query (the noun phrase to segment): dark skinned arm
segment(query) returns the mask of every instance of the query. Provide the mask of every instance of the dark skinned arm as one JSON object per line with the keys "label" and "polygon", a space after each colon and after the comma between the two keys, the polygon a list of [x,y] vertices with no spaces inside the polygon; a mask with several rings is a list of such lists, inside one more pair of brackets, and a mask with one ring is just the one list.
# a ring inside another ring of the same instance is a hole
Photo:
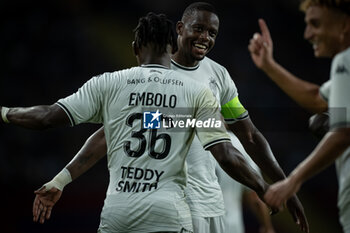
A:
{"label": "dark skinned arm", "polygon": [[223,170],[231,177],[237,181],[245,185],[253,190],[262,198],[265,192],[268,185],[264,180],[245,160],[239,151],[233,147],[231,143],[227,142],[216,144],[208,148],[217,161]]}
{"label": "dark skinned arm", "polygon": [[93,166],[102,158],[106,155],[107,151],[106,140],[105,141],[104,127],[99,128],[94,134],[89,137],[83,146],[66,167],[69,171],[73,180],[75,179],[88,170]]}
{"label": "dark skinned arm", "polygon": [[[44,105],[29,107],[20,107],[10,108],[7,114],[7,118],[11,124],[17,125],[25,128],[34,129],[38,129],[40,130],[59,126],[68,125],[70,124],[69,118],[62,108],[55,104],[51,105]],[[4,123],[2,119],[1,117],[1,123]]]}
{"label": "dark skinned arm", "polygon": [[[11,122],[9,123],[31,129],[44,129],[62,125],[68,125],[70,122],[68,117],[62,108],[55,104],[51,105],[45,105],[21,108],[23,107],[10,108],[6,118]],[[102,127],[97,131],[87,140],[82,148],[66,167],[70,172],[73,180],[79,176],[90,168],[105,155],[107,150],[103,127]],[[0,122],[4,123],[2,117]]]}
{"label": "dark skinned arm", "polygon": [[228,125],[229,129],[237,136],[246,151],[253,160],[259,167],[264,174],[270,179],[274,182],[285,178],[285,175],[283,171],[276,160],[266,139],[265,138],[254,125],[249,117],[247,119],[239,121],[233,124]]}
{"label": "dark skinned arm", "polygon": [[[22,107],[10,108],[6,116],[11,125],[12,124],[31,129],[40,129],[40,130],[63,125],[69,125],[70,121],[67,115],[62,108],[55,104],[51,105],[45,105],[29,107]],[[82,148],[69,164],[66,167],[69,172],[72,179],[73,180],[89,169],[106,154],[106,145],[103,128],[93,134],[86,142]],[[59,200],[62,193],[56,186],[48,189],[44,186],[35,191],[36,196],[33,205],[33,221],[39,221],[44,224],[45,219],[49,219],[51,215],[51,211],[56,202]],[[0,119],[0,123],[4,123],[2,116]],[[0,106],[0,111],[3,109]]]}
{"label": "dark skinned arm", "polygon": [[[99,161],[107,152],[106,139],[105,141],[104,128],[102,127],[88,138],[84,145],[71,161],[66,167],[69,171],[72,181],[78,177],[89,169]],[[33,204],[33,221],[43,223],[50,218],[52,209],[53,207],[60,198],[62,194],[62,191],[55,187],[48,189],[44,186],[34,192],[36,195]]]}

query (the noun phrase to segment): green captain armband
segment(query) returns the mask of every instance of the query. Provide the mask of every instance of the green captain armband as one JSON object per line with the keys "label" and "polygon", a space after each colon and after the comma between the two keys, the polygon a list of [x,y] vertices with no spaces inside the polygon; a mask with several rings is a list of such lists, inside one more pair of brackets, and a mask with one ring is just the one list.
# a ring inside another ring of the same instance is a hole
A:
{"label": "green captain armband", "polygon": [[246,112],[246,110],[240,102],[238,98],[238,96],[236,96],[230,101],[221,107],[221,114],[223,115],[224,119],[236,119],[244,113]]}

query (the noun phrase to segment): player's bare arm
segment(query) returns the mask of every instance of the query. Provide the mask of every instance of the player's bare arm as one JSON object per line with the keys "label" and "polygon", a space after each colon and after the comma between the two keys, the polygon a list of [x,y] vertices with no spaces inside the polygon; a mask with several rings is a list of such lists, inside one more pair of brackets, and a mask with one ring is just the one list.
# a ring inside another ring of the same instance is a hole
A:
{"label": "player's bare arm", "polygon": [[268,27],[263,19],[259,19],[259,24],[261,33],[255,33],[249,44],[248,49],[251,55],[252,60],[257,67],[265,72],[268,77],[279,86],[282,90],[302,107],[313,113],[318,113],[326,111],[328,107],[326,102],[319,94],[319,86],[317,85],[301,79],[291,73],[274,60],[273,55],[273,42]]}
{"label": "player's bare arm", "polygon": [[104,127],[99,128],[94,134],[89,137],[83,146],[66,167],[69,171],[73,180],[80,176],[96,164],[99,160],[105,156],[107,152],[107,148],[104,131]]}
{"label": "player's bare arm", "polygon": [[[75,179],[88,170],[98,162],[101,158],[105,156],[107,152],[107,148],[105,139],[104,134],[104,128],[102,127],[88,138],[84,145],[71,161],[65,168],[70,174],[71,181]],[[49,183],[45,184],[39,189],[35,191],[36,195],[33,204],[33,221],[36,222],[44,223],[44,221],[50,218],[52,209],[53,207],[60,198],[61,197],[64,185],[57,184],[56,182],[50,181]],[[58,174],[54,179],[60,175]]]}
{"label": "player's bare arm", "polygon": [[[277,85],[303,107],[310,110],[310,105],[317,112],[327,109],[326,101],[322,102],[319,93],[322,93],[329,105],[331,112],[330,127],[337,124],[337,128],[327,133],[320,143],[314,150],[291,174],[288,178],[273,185],[269,189],[265,197],[268,203],[275,206],[280,206],[289,197],[298,191],[303,182],[327,167],[345,151],[350,146],[350,130],[348,126],[349,119],[343,116],[339,117],[333,110],[340,107],[345,109],[349,108],[348,94],[349,80],[348,66],[349,62],[349,28],[350,22],[348,1],[320,1],[306,0],[301,3],[300,8],[305,14],[305,21],[306,25],[304,33],[304,38],[310,42],[314,51],[315,57],[333,57],[330,80],[320,88],[316,85],[304,81],[291,74],[275,62],[274,69],[270,70],[263,69]],[[264,40],[260,38],[253,38],[249,47],[254,62],[260,68],[256,62],[260,56],[264,55],[264,52],[258,53],[262,49],[259,43]],[[346,233],[349,228],[348,221],[347,205],[342,202],[337,202],[340,209],[340,221]],[[348,160],[342,160],[339,164],[340,168],[337,168],[340,185],[348,184],[348,178],[346,166]],[[329,119],[316,118],[321,116],[317,116],[309,122],[314,129],[325,128],[323,123]],[[263,35],[268,30],[264,22],[260,27]],[[346,194],[339,190],[339,199],[347,199]],[[321,135],[327,130],[322,130],[316,133]],[[345,172],[338,172],[345,167]],[[340,124],[347,127],[338,128]]]}
{"label": "player's bare arm", "polygon": [[210,151],[218,162],[224,171],[230,176],[234,179],[252,189],[262,198],[268,185],[263,179],[245,160],[239,151],[233,147],[231,143],[227,142],[223,142],[215,145],[209,148]]}
{"label": "player's bare arm", "polygon": [[233,124],[228,125],[229,129],[236,135],[242,144],[244,148],[253,160],[259,167],[265,175],[273,181],[277,181],[285,178],[284,172],[283,172],[275,158],[267,141],[265,138],[255,126],[249,117],[248,118],[237,122]]}
{"label": "player's bare arm", "polygon": [[[265,174],[274,182],[285,179],[285,175],[283,171],[276,160],[268,143],[265,138],[254,125],[250,119],[248,118],[237,122],[233,124],[228,125],[229,129],[236,135],[241,142],[244,148],[261,170]],[[304,232],[308,232],[309,229],[306,217],[304,213],[304,210],[297,196],[293,196],[288,200],[287,205],[288,209],[294,220],[300,227]]]}
{"label": "player's bare arm", "polygon": [[[65,125],[69,125],[69,119],[63,109],[54,103],[53,105],[45,105],[22,108],[21,107],[9,108],[1,107],[1,119],[2,123],[9,123],[31,129],[44,129],[56,126]],[[91,167],[106,154],[106,145],[104,139],[103,127],[102,129],[94,134],[96,140],[89,138],[87,142],[72,161],[67,166],[68,170],[64,170],[55,177],[61,177],[62,174],[69,173],[68,183],[83,173]],[[39,221],[44,224],[45,219],[49,219],[51,215],[51,210],[60,197],[65,184],[61,185],[57,185],[57,182],[49,182],[39,189],[35,191],[36,196],[33,205],[33,221]],[[100,142],[101,134],[103,139],[102,144]],[[58,183],[62,180],[57,179]]]}
{"label": "player's bare arm", "polygon": [[265,195],[265,199],[266,199],[268,203],[274,206],[281,206],[286,199],[295,193],[299,190],[302,183],[322,170],[327,167],[334,162],[334,160],[340,156],[350,144],[350,128],[338,128],[332,132],[328,132],[317,147],[315,149],[309,156],[308,158],[298,165],[287,179],[281,182],[274,184]]}
{"label": "player's bare arm", "polygon": [[[67,115],[62,108],[55,104],[51,105],[44,105],[29,107],[19,107],[11,108],[1,107],[2,123],[9,123],[20,126],[25,128],[34,129],[45,129],[58,126],[65,125],[69,125],[69,119]],[[3,110],[6,109],[6,111]]]}
{"label": "player's bare arm", "polygon": [[[63,109],[54,103],[53,105],[45,105],[22,108],[21,107],[11,108],[1,107],[1,123],[9,123],[31,129],[44,129],[56,126],[65,125],[69,125],[69,119]],[[79,152],[67,166],[66,168],[69,173],[70,181],[76,178],[85,172],[90,168],[106,154],[106,146],[103,129],[102,128],[90,137]],[[39,221],[44,224],[45,219],[49,219],[51,215],[51,210],[60,197],[65,184],[60,187],[56,185],[58,182],[49,182],[39,189],[35,191],[36,196],[33,205],[33,221]],[[55,177],[60,177],[61,172]]]}
{"label": "player's bare arm", "polygon": [[33,204],[33,221],[35,222],[39,221],[42,224],[51,217],[52,208],[60,198],[62,194],[62,191],[54,187],[48,190],[45,186],[44,186],[34,192],[36,195]]}

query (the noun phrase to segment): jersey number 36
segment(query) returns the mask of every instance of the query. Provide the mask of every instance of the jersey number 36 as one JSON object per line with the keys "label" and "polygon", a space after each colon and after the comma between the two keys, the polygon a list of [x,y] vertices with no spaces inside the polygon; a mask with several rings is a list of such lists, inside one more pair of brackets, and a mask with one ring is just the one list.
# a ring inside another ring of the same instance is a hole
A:
{"label": "jersey number 36", "polygon": [[[137,131],[131,131],[131,137],[139,140],[139,148],[135,151],[131,149],[131,141],[124,142],[124,150],[128,156],[133,157],[139,157],[144,154],[147,147],[148,147],[149,156],[155,159],[163,159],[167,157],[169,153],[171,145],[171,137],[167,134],[163,133],[157,135],[157,129],[143,129],[142,119],[143,113],[132,113],[126,120],[126,125],[133,128],[133,122],[136,120],[140,120],[141,126],[141,130]],[[162,140],[163,144],[162,151],[158,152],[155,151],[155,147],[158,140]],[[149,136],[147,141],[144,134],[146,131],[150,131]]]}

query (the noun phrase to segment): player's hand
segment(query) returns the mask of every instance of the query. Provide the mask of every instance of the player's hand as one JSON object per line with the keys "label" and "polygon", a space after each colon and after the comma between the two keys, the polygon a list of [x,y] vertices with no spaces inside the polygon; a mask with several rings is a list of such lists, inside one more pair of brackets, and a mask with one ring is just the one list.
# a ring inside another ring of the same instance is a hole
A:
{"label": "player's hand", "polygon": [[256,194],[263,203],[265,203],[265,204],[269,209],[269,213],[270,215],[274,215],[278,213],[283,209],[279,208],[275,208],[274,206],[272,206],[267,202],[266,202],[264,194],[265,195],[269,189],[269,187],[271,186],[267,185],[266,184],[265,191],[260,193],[256,193]]}
{"label": "player's hand", "polygon": [[287,178],[285,179],[277,182],[269,187],[264,196],[264,199],[268,205],[272,206],[272,207],[281,209],[283,205],[291,196],[295,194],[297,190],[296,190],[294,186],[290,184],[290,180],[291,179]]}
{"label": "player's hand", "polygon": [[306,216],[305,215],[303,207],[300,202],[298,198],[294,194],[300,189],[300,184],[293,182],[289,177],[270,186],[268,190],[264,196],[265,201],[270,205],[276,208],[281,208],[286,201],[288,202],[286,204],[289,211],[297,225],[301,228],[301,230],[305,232],[309,232],[309,228]]}
{"label": "player's hand", "polygon": [[253,37],[250,41],[248,47],[248,49],[251,55],[251,57],[255,65],[260,69],[261,69],[266,72],[274,61],[273,56],[273,42],[271,38],[269,30],[264,20],[263,19],[259,19],[258,21],[261,32],[262,33],[254,33]]}
{"label": "player's hand", "polygon": [[63,192],[53,186],[51,189],[47,190],[45,186],[44,186],[39,189],[33,192],[36,194],[33,204],[33,221],[36,222],[39,220],[40,223],[43,224],[45,220],[46,218],[46,220],[50,218],[52,209],[56,202],[60,199],[62,193]]}

